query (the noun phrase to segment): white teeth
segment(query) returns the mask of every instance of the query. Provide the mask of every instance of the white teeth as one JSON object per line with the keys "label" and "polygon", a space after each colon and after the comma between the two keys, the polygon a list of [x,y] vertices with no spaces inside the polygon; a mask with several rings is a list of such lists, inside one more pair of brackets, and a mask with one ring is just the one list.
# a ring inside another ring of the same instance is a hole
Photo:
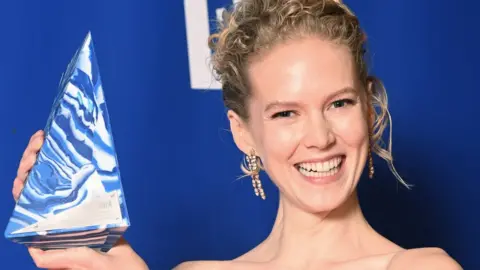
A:
{"label": "white teeth", "polygon": [[334,175],[339,172],[339,167],[337,167],[329,171],[325,172],[321,172],[307,171],[303,168],[300,167],[299,170],[302,174],[308,177],[325,177]]}
{"label": "white teeth", "polygon": [[309,177],[323,177],[333,175],[338,172],[340,163],[341,163],[342,159],[341,157],[336,157],[326,162],[308,163],[302,163],[298,164],[298,168],[301,173]]}

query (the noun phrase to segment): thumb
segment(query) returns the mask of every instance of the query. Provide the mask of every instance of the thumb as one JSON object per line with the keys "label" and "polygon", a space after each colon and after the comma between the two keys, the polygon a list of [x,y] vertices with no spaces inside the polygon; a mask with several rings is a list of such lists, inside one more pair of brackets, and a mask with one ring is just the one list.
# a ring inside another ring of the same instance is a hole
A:
{"label": "thumb", "polygon": [[61,268],[98,269],[98,265],[103,263],[106,259],[105,256],[91,249],[82,247],[80,248],[74,248],[59,250],[52,250],[44,251],[39,249],[33,248],[28,249],[31,256],[34,261],[36,266],[39,268],[57,269]]}

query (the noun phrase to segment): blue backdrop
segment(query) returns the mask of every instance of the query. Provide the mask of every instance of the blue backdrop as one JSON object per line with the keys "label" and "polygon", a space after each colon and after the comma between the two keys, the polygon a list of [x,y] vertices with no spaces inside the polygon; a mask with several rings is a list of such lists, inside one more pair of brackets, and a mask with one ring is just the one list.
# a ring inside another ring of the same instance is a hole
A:
{"label": "blue backdrop", "polygon": [[[13,208],[11,189],[19,160],[30,136],[45,124],[61,74],[88,31],[92,31],[111,118],[132,226],[125,236],[152,269],[169,269],[182,261],[200,259],[229,259],[249,250],[267,235],[276,213],[277,191],[263,175],[268,200],[262,201],[254,196],[249,180],[235,181],[241,173],[239,166],[242,157],[232,141],[219,90],[205,91],[204,58],[208,53],[203,40],[209,29],[204,4],[211,20],[227,0],[198,0],[182,1],[134,0],[34,1],[0,1],[1,58],[0,63],[0,221],[6,224]],[[480,240],[478,216],[480,179],[477,172],[480,159],[478,87],[479,61],[478,1],[422,0],[383,1],[379,0],[346,1],[359,16],[368,33],[374,73],[382,78],[387,86],[394,125],[394,153],[397,169],[405,179],[416,186],[411,192],[398,185],[381,159],[375,159],[376,175],[375,180],[361,179],[361,201],[368,219],[377,230],[404,247],[441,246],[467,269],[479,268],[478,247]],[[2,269],[35,269],[25,248],[2,239],[0,243],[0,263]]]}

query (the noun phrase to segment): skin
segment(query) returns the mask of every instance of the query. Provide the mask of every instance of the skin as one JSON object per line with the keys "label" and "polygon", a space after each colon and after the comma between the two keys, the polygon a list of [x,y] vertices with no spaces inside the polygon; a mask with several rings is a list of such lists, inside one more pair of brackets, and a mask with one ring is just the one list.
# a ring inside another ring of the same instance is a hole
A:
{"label": "skin", "polygon": [[[227,112],[235,142],[240,150],[247,155],[253,148],[262,160],[266,171],[280,191],[280,205],[275,224],[267,239],[247,253],[232,261],[224,262],[192,262],[181,264],[177,269],[393,269],[462,269],[459,265],[442,250],[437,248],[405,250],[377,233],[364,218],[357,199],[356,188],[367,159],[369,138],[368,133],[366,91],[356,75],[353,57],[347,47],[314,37],[309,37],[278,45],[251,62],[247,70],[253,95],[248,104],[250,118],[246,122],[233,111]],[[344,155],[343,169],[335,176],[335,181],[327,184],[312,183],[299,173],[295,165],[302,161],[323,159],[338,155]]]}
{"label": "skin", "polygon": [[[235,142],[240,150],[248,155],[253,148],[262,160],[267,173],[280,190],[280,205],[275,223],[270,235],[255,248],[232,261],[199,261],[182,263],[174,269],[332,269],[340,270],[357,269],[433,269],[446,270],[463,269],[447,253],[437,248],[405,250],[377,233],[365,220],[356,197],[356,188],[367,159],[368,143],[367,107],[365,92],[356,75],[352,56],[347,48],[313,37],[278,45],[252,63],[248,70],[253,96],[248,105],[248,110],[251,116],[247,123],[232,111],[227,112]],[[122,242],[105,255],[85,248],[46,252],[30,249],[31,256],[40,268],[90,269],[148,269],[146,265],[126,242]],[[342,168],[331,183],[325,184],[312,183],[299,173],[295,165],[305,160],[322,159],[334,155],[344,156]],[[18,174],[14,182],[13,195],[17,198],[43,140],[42,132],[33,135],[20,164]]]}
{"label": "skin", "polygon": [[[337,269],[462,269],[459,265],[442,250],[435,248],[404,250],[377,233],[369,226],[360,209],[355,190],[366,161],[368,149],[367,107],[364,95],[365,91],[356,78],[352,58],[347,48],[314,38],[307,39],[277,46],[249,67],[249,74],[254,94],[249,106],[250,119],[247,123],[230,110],[228,114],[235,142],[241,151],[248,153],[254,148],[262,159],[265,169],[280,190],[280,206],[275,224],[269,237],[252,250],[232,261],[204,261],[183,263],[175,269],[316,269],[320,268]],[[85,248],[43,252],[35,249],[28,249],[37,267],[55,269],[149,269],[124,239],[108,253],[104,254]],[[326,157],[332,155],[345,155],[342,173],[334,183],[320,185],[307,182],[294,166],[297,162]],[[43,133],[39,131],[32,136],[20,163],[12,192],[17,199],[43,141]]]}
{"label": "skin", "polygon": [[[138,256],[123,237],[108,253],[101,253],[88,248],[75,248],[63,250],[45,251],[32,248],[27,248],[36,266],[43,269],[60,269],[91,270],[95,269],[142,270],[148,270],[149,268],[142,259]],[[25,150],[19,165],[16,178],[14,179],[12,193],[15,200],[18,200],[28,174],[32,168],[36,160],[37,155],[44,141],[44,135],[43,131],[37,131],[30,139],[29,143]]]}

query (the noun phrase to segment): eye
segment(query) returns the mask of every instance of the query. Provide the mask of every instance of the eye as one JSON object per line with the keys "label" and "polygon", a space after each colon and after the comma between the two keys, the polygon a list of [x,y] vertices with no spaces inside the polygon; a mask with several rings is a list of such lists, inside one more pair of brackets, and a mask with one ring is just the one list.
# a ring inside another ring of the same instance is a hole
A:
{"label": "eye", "polygon": [[344,107],[348,105],[355,105],[356,101],[351,99],[340,99],[342,100],[337,100],[335,101],[331,104],[333,108],[340,108]]}
{"label": "eye", "polygon": [[290,117],[294,115],[294,111],[280,111],[282,112],[278,112],[272,115],[272,118],[285,118]]}

